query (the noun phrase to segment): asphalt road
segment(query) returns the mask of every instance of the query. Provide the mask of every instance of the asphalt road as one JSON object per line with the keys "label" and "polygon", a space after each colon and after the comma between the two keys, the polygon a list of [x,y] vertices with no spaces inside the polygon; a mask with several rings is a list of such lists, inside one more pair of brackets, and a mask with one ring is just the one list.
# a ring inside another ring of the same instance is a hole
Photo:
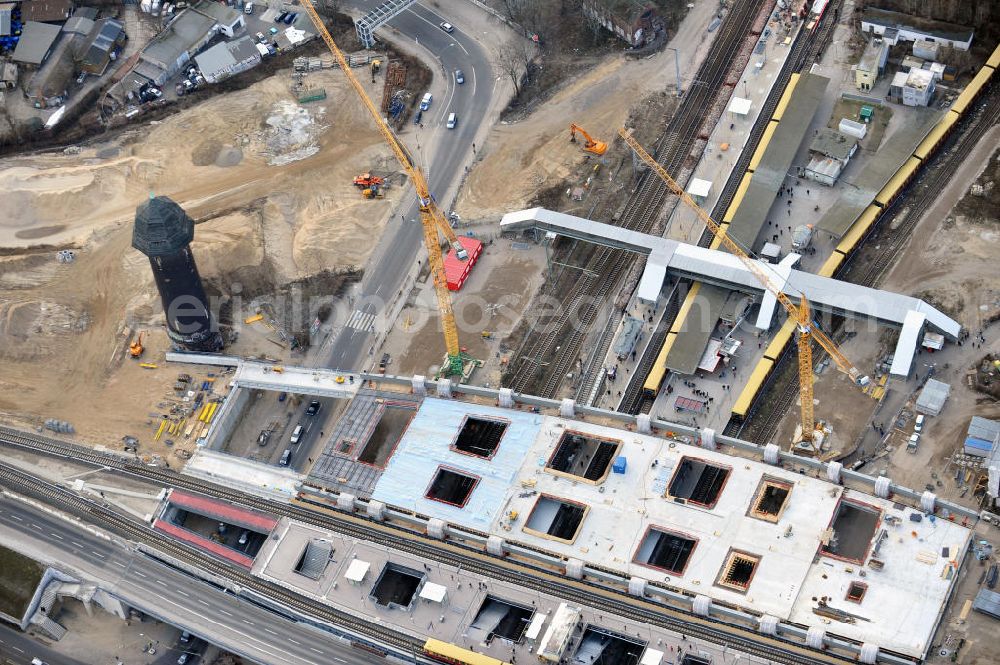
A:
{"label": "asphalt road", "polygon": [[[229,651],[243,655],[257,662],[278,665],[374,665],[385,661],[353,648],[331,635],[284,618],[225,591],[108,540],[76,525],[21,502],[0,496],[0,539],[15,550],[20,543],[66,564],[68,571],[83,575],[135,608]],[[25,637],[15,644],[12,637],[8,654],[5,643],[0,645],[0,653],[19,665],[36,656],[53,665],[73,665],[77,662],[57,654],[50,659],[52,652]],[[8,640],[5,632],[0,639]]]}
{"label": "asphalt road", "polygon": [[41,644],[22,632],[3,623],[0,623],[0,662],[4,665],[30,665],[32,659],[37,657],[49,665],[91,665],[85,661],[79,661],[59,653]]}
{"label": "asphalt road", "polygon": [[[420,151],[414,151],[414,156],[422,166],[433,196],[440,198],[453,182],[457,181],[472,150],[475,136],[487,114],[494,92],[495,80],[488,53],[470,32],[465,32],[462,25],[456,25],[453,33],[446,33],[438,25],[443,21],[455,21],[420,4],[415,4],[390,22],[390,26],[437,55],[446,75],[447,91],[444,95],[437,94],[429,111],[423,114],[424,128],[419,130]],[[357,305],[347,323],[337,334],[325,363],[330,368],[355,369],[370,365],[376,360],[370,354],[375,338],[373,327],[381,324],[385,307],[399,291],[422,243],[422,232],[415,200],[394,217],[380,239],[375,261],[366,268]],[[433,164],[429,167],[421,160],[426,144],[437,144]],[[366,12],[381,3],[376,0],[362,0],[352,4]],[[451,111],[458,115],[458,125],[453,131],[445,128],[446,118]],[[455,69],[463,69],[466,83],[457,86],[453,76]],[[441,77],[441,70],[435,70],[435,78]]]}

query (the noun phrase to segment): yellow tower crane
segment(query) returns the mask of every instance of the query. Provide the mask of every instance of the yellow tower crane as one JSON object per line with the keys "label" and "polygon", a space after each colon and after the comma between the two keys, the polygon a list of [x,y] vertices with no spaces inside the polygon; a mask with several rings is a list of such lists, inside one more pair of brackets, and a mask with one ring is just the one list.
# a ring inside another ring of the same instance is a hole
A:
{"label": "yellow tower crane", "polygon": [[700,219],[725,246],[731,252],[738,257],[764,287],[774,295],[798,326],[798,364],[800,391],[802,440],[811,443],[816,425],[813,410],[812,353],[811,342],[813,338],[832,357],[839,368],[847,374],[856,385],[863,387],[869,383],[869,378],[863,375],[842,353],[831,339],[813,323],[808,302],[804,296],[800,297],[800,303],[797,307],[772,281],[757,261],[752,258],[700,207],[650,154],[646,152],[625,128],[619,130],[619,135],[659,177],[675,195],[697,214]]}
{"label": "yellow tower crane", "polygon": [[371,115],[383,137],[410,178],[416,190],[430,270],[433,276],[447,352],[447,368],[442,368],[445,375],[462,374],[463,362],[458,340],[458,335],[444,268],[438,229],[443,235],[460,260],[466,260],[468,255],[430,194],[428,185],[423,174],[382,117],[378,109],[368,96],[361,84],[352,72],[346,58],[329,33],[310,0],[302,0],[303,5],[320,35],[336,59],[349,82]]}

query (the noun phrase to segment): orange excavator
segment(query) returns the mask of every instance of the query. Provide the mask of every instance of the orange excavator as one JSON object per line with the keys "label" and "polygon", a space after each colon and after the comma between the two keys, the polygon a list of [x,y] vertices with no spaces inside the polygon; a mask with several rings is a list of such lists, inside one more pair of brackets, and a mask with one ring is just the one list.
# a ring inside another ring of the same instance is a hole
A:
{"label": "orange excavator", "polygon": [[584,137],[585,141],[583,148],[586,151],[596,155],[603,155],[607,150],[608,146],[605,142],[597,140],[592,137],[581,127],[573,123],[570,125],[571,137],[571,142],[576,142],[576,133],[578,132]]}
{"label": "orange excavator", "polygon": [[370,189],[374,186],[380,186],[384,183],[384,179],[378,176],[374,176],[370,173],[365,173],[355,177],[353,183],[357,187],[361,189]]}
{"label": "orange excavator", "polygon": [[129,352],[132,358],[137,359],[141,357],[144,351],[144,347],[142,343],[144,332],[140,332],[134,341],[133,340],[129,347]]}

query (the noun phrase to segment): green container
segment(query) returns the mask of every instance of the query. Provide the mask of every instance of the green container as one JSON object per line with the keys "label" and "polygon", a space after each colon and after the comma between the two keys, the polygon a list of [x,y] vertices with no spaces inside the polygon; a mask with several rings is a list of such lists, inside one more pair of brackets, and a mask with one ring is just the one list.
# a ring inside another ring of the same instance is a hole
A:
{"label": "green container", "polygon": [[319,88],[321,89],[312,89],[301,92],[298,98],[298,103],[306,103],[323,100],[327,98],[327,94],[325,89]]}

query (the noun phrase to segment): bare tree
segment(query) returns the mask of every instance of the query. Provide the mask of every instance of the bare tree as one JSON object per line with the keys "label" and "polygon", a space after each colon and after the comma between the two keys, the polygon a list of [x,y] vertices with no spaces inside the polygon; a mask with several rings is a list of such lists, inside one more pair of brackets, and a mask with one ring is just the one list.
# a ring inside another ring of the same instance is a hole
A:
{"label": "bare tree", "polygon": [[493,64],[500,73],[509,77],[513,83],[515,96],[519,96],[521,91],[521,81],[526,72],[524,60],[515,43],[506,42],[498,44],[494,49],[493,54]]}

